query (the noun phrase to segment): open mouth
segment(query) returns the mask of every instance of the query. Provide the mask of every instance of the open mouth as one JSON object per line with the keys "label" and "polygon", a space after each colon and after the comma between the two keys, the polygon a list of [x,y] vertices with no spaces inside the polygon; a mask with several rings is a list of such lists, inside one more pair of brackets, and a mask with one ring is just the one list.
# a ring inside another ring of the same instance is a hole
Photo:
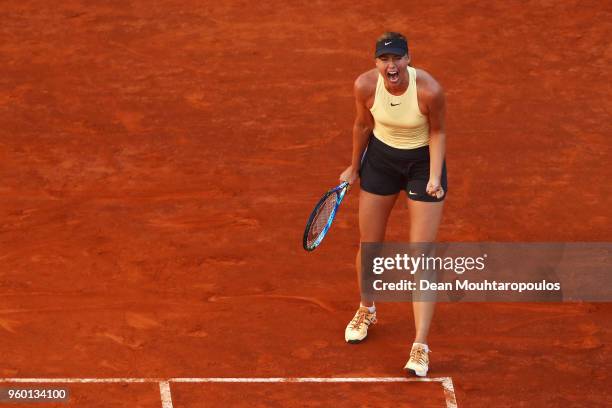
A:
{"label": "open mouth", "polygon": [[387,76],[388,80],[392,83],[395,83],[399,81],[399,71],[398,73],[397,69],[392,69],[387,72]]}

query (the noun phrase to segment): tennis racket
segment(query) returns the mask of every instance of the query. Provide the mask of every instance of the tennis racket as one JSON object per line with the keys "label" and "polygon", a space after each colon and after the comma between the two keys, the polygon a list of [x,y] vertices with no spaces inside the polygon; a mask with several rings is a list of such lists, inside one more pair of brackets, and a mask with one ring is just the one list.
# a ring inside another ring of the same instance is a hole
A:
{"label": "tennis racket", "polygon": [[329,230],[340,205],[345,195],[349,189],[349,182],[342,182],[342,183],[325,193],[316,205],[307,222],[303,238],[303,246],[305,250],[312,251],[318,247]]}

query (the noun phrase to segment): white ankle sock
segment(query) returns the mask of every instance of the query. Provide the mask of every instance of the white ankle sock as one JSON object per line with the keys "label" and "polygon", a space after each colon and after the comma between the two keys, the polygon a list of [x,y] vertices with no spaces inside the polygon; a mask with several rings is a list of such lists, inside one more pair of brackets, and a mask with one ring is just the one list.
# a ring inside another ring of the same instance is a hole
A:
{"label": "white ankle sock", "polygon": [[429,353],[430,351],[430,350],[427,344],[419,343],[414,342],[412,348],[414,349],[415,346],[418,345],[422,346],[425,350],[425,351]]}
{"label": "white ankle sock", "polygon": [[[376,308],[374,304],[372,306],[368,307],[367,306],[369,313],[374,313],[376,310]],[[364,305],[360,303],[361,308],[362,307],[367,307],[365,306]]]}

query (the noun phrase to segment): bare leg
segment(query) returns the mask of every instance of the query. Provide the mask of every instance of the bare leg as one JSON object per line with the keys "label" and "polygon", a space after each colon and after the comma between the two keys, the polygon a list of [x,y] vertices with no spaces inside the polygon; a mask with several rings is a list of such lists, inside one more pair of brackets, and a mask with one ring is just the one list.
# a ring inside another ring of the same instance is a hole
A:
{"label": "bare leg", "polygon": [[[397,194],[384,196],[369,193],[361,189],[359,201],[359,214],[360,242],[382,242],[384,240],[388,218],[396,200]],[[361,294],[361,249],[359,249],[356,258],[356,263],[357,277]],[[365,306],[373,306],[373,301],[361,298],[361,303]]]}
{"label": "bare leg", "polygon": [[[410,213],[410,242],[434,242],[442,216],[443,202],[424,202],[408,200],[408,204]],[[429,331],[431,321],[433,317],[435,306],[435,302],[421,302],[413,301],[413,308],[416,332],[415,337],[415,343],[427,344],[427,338]]]}

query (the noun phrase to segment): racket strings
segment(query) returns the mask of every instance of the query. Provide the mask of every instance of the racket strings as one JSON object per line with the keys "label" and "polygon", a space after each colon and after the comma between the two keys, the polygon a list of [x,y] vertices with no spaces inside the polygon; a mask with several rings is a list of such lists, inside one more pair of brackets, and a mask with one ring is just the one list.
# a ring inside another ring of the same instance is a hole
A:
{"label": "racket strings", "polygon": [[309,231],[308,236],[308,245],[311,245],[320,235],[323,232],[334,209],[336,204],[336,194],[330,194],[317,210]]}

